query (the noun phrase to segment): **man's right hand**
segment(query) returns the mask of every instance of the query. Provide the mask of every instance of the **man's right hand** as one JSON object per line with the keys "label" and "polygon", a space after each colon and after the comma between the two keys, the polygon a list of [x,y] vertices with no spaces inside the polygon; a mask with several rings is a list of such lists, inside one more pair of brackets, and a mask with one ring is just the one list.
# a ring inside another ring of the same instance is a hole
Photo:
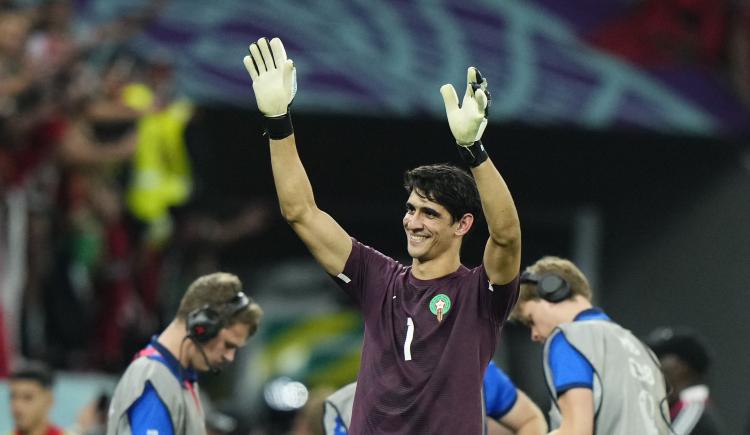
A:
{"label": "man's right hand", "polygon": [[296,93],[296,71],[292,60],[288,59],[283,45],[280,39],[274,37],[270,42],[265,38],[261,38],[256,42],[250,44],[249,49],[250,55],[245,56],[243,60],[245,66],[253,81],[253,88],[259,110],[267,117],[272,118],[282,117],[286,115]]}

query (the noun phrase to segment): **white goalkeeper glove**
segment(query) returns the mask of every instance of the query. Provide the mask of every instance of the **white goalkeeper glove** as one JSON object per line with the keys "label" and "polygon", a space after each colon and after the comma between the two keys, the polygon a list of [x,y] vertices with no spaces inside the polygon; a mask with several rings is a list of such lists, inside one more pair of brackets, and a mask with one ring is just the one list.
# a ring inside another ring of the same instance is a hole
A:
{"label": "white goalkeeper glove", "polygon": [[467,69],[467,82],[466,91],[460,107],[455,89],[451,84],[445,84],[440,89],[445,104],[448,121],[452,133],[458,145],[461,156],[473,167],[477,166],[487,159],[487,155],[481,143],[481,138],[487,124],[488,107],[492,99],[487,88],[487,81],[474,66]]}
{"label": "white goalkeeper glove", "polygon": [[456,92],[452,84],[445,84],[440,89],[445,105],[450,128],[458,144],[462,146],[468,146],[480,140],[487,123],[487,110],[490,100],[486,81],[475,67],[469,67],[467,73],[467,82],[466,91],[461,106],[459,106]]}
{"label": "white goalkeeper glove", "polygon": [[259,110],[266,118],[266,131],[271,139],[282,139],[288,136],[293,132],[289,110],[297,90],[296,77],[296,70],[291,59],[288,59],[283,45],[280,39],[274,37],[270,42],[265,38],[261,38],[256,42],[250,44],[249,49],[250,54],[244,57],[243,62],[253,82],[253,88]]}

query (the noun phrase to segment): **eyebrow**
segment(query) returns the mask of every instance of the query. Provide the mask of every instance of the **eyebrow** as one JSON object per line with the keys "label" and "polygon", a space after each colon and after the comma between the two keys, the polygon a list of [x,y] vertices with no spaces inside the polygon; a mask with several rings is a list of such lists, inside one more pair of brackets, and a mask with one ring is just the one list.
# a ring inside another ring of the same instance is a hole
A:
{"label": "eyebrow", "polygon": [[529,316],[526,316],[519,312],[515,318],[515,320],[525,326],[528,326],[529,322]]}
{"label": "eyebrow", "polygon": [[414,205],[409,201],[408,200],[405,204],[406,208],[409,209],[417,210],[418,209],[427,214],[429,214],[437,217],[441,217],[442,215],[439,211],[431,207],[427,206],[423,206],[417,207]]}
{"label": "eyebrow", "polygon": [[231,340],[225,340],[225,345],[227,348],[234,349],[238,349],[244,346],[245,343],[238,343]]}

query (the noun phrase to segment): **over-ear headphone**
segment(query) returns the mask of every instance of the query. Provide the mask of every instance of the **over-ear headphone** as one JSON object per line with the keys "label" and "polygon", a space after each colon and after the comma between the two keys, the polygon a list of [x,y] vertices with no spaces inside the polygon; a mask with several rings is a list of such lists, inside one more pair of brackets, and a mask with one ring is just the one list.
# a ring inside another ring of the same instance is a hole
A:
{"label": "over-ear headphone", "polygon": [[232,316],[250,305],[252,301],[244,292],[240,291],[228,301],[219,307],[215,307],[207,304],[190,312],[187,317],[186,324],[188,336],[192,339],[199,343],[205,343],[216,337]]}
{"label": "over-ear headphone", "polygon": [[528,271],[524,271],[521,275],[520,279],[520,283],[530,283],[535,285],[536,291],[539,297],[550,302],[556,303],[571,297],[571,290],[570,285],[562,276],[549,272],[544,273],[540,275],[536,275]]}

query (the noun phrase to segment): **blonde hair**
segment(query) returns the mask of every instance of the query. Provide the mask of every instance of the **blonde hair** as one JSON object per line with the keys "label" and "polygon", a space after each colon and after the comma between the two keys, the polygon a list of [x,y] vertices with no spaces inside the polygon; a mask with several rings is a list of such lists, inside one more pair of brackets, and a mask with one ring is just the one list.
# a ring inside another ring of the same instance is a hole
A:
{"label": "blonde hair", "polygon": [[[590,301],[592,298],[592,291],[587,279],[581,270],[572,262],[566,259],[554,256],[545,256],[527,268],[525,271],[537,276],[551,273],[564,279],[570,285],[571,297],[579,295]],[[520,314],[520,306],[524,303],[533,300],[541,299],[537,291],[535,283],[521,283],[519,287],[519,296],[518,301],[510,316],[511,320],[521,321]]]}

